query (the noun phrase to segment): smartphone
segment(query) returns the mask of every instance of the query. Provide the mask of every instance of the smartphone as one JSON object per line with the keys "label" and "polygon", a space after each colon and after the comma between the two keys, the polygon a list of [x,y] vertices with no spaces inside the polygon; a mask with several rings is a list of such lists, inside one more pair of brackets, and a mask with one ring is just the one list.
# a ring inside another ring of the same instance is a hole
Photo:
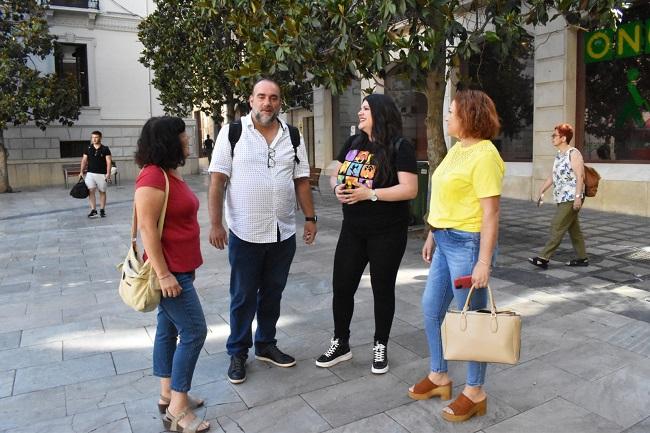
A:
{"label": "smartphone", "polygon": [[468,289],[472,287],[472,276],[470,275],[465,275],[467,276],[462,276],[455,279],[454,282],[454,287],[457,289]]}

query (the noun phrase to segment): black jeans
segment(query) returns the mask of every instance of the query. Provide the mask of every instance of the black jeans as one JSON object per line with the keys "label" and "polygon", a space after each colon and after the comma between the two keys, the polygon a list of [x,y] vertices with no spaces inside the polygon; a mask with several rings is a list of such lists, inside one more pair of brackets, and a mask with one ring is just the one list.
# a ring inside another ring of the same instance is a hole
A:
{"label": "black jeans", "polygon": [[395,285],[397,274],[407,244],[407,224],[400,224],[384,232],[367,232],[351,226],[344,221],[342,226],[335,253],[333,275],[333,312],[335,327],[334,337],[347,341],[350,334],[349,328],[354,308],[354,297],[366,265],[370,262],[370,274],[374,300],[375,330],[374,340],[387,344],[395,310]]}

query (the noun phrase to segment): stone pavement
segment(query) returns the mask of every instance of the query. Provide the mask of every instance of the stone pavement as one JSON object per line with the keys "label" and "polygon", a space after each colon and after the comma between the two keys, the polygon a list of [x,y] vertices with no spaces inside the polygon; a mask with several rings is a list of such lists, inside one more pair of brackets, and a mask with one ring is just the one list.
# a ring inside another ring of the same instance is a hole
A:
{"label": "stone pavement", "polygon": [[[226,252],[213,249],[207,241],[206,177],[192,176],[187,179],[201,199],[200,217],[205,264],[197,273],[196,286],[200,292],[210,331],[195,374],[193,393],[207,399],[207,407],[197,413],[213,422],[211,432],[392,432],[547,432],[648,433],[650,427],[650,228],[647,219],[585,210],[581,216],[592,264],[589,268],[568,268],[559,263],[572,257],[569,243],[564,243],[548,271],[541,271],[526,263],[526,258],[538,252],[547,236],[553,204],[538,209],[530,202],[503,199],[499,258],[492,282],[498,306],[515,308],[524,315],[521,362],[515,366],[490,364],[486,388],[489,395],[488,415],[460,424],[448,424],[438,415],[444,404],[438,400],[411,401],[406,388],[427,373],[428,358],[419,302],[428,270],[420,258],[421,238],[413,231],[398,279],[396,314],[389,348],[390,372],[377,377],[370,373],[373,320],[372,298],[367,274],[357,295],[351,340],[354,358],[327,370],[315,367],[314,359],[326,349],[333,330],[331,315],[331,267],[341,217],[340,209],[324,185],[322,196],[315,192],[320,232],[315,246],[299,245],[284,297],[278,332],[279,346],[299,359],[296,368],[284,369],[249,360],[247,382],[234,387],[225,378],[228,361],[224,346],[228,333],[228,268]],[[97,433],[144,433],[164,431],[157,410],[158,381],[150,371],[156,315],[135,313],[123,305],[117,295],[115,266],[124,255],[129,237],[132,185],[109,188],[108,218],[88,220],[85,201],[71,199],[63,188],[50,188],[0,195],[0,432]],[[451,362],[450,371],[458,394],[464,383],[464,364]]]}

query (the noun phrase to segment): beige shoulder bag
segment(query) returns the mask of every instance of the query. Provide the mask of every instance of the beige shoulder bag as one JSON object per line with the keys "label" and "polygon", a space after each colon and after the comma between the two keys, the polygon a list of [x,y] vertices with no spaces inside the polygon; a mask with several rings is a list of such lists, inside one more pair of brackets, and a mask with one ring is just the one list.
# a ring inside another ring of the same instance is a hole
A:
{"label": "beige shoulder bag", "polygon": [[[137,219],[135,202],[134,201],[131,232],[131,244],[124,260],[118,267],[121,272],[121,279],[119,285],[119,294],[125,304],[140,312],[148,312],[154,310],[160,302],[161,292],[158,280],[156,274],[151,265],[150,260],[143,261],[138,253],[137,246]],[[163,169],[165,180],[165,197],[163,207],[157,224],[159,238],[161,238],[163,229],[169,195],[169,180],[167,175]]]}

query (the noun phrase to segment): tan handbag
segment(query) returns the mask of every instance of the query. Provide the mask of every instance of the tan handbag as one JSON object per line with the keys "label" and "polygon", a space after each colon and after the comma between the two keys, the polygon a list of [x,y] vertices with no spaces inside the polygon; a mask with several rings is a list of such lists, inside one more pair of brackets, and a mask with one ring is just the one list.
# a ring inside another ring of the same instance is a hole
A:
{"label": "tan handbag", "polygon": [[441,333],[444,357],[448,360],[456,360],[516,364],[520,356],[521,322],[521,316],[513,311],[498,311],[496,307],[490,287],[487,288],[489,296],[490,310],[468,311],[471,299],[475,288],[472,286],[462,311],[448,310],[441,327]]}
{"label": "tan handbag", "polygon": [[[149,260],[143,261],[138,253],[137,246],[137,218],[135,205],[134,201],[131,232],[131,244],[124,260],[118,267],[121,272],[121,279],[119,285],[119,294],[125,304],[140,312],[148,312],[156,309],[160,301],[161,295],[161,291],[157,276]],[[169,194],[169,181],[167,175],[163,170],[166,184],[164,204],[157,224],[159,238],[162,234],[166,212]]]}

